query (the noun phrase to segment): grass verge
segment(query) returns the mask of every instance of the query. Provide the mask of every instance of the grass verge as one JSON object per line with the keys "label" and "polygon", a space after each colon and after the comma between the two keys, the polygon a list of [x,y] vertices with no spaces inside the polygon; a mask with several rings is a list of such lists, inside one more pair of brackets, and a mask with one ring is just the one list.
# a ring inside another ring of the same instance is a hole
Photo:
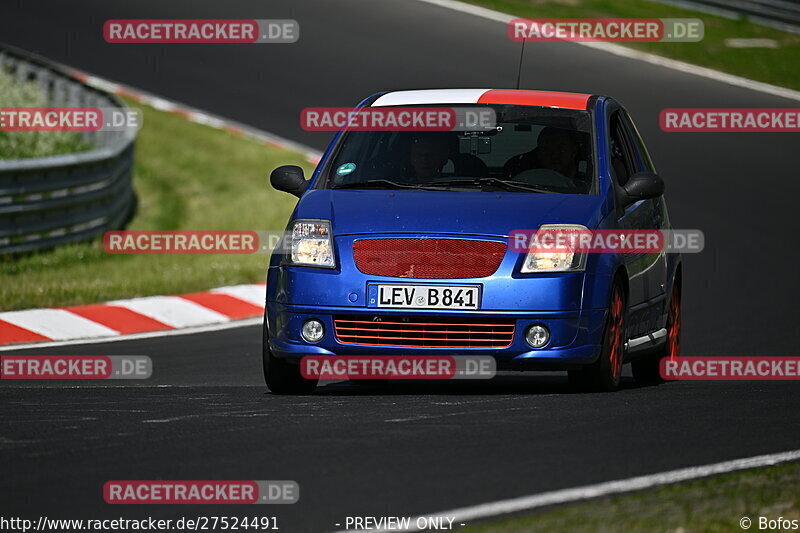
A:
{"label": "grass verge", "polygon": [[[25,132],[0,130],[0,159],[22,159],[58,155],[85,151],[91,149],[92,145],[83,139],[79,133],[62,131],[37,131]],[[0,108],[29,107],[45,107],[49,104],[47,96],[35,82],[20,83],[17,78],[0,69]]]}
{"label": "grass verge", "polygon": [[[260,142],[189,122],[183,118],[128,101],[127,105],[140,108],[145,116],[137,141],[134,185],[139,198],[139,210],[128,230],[282,230],[296,200],[289,195],[275,191],[268,186],[268,173],[279,164],[297,164],[310,173],[311,167],[301,155],[271,148]],[[100,241],[64,247],[11,260],[0,260],[0,310],[76,305],[129,297],[197,291],[224,285],[264,281],[268,257],[262,253],[247,255],[110,255],[104,251]]]}
{"label": "grass verge", "polygon": [[[752,23],[744,19],[733,20],[650,1],[634,0],[522,0],[464,0],[466,2],[524,18],[580,18],[603,17],[638,18],[701,18],[705,23],[705,36],[703,41],[695,43],[620,43],[632,48],[764,82],[800,90],[800,35],[790,33]],[[777,41],[778,48],[732,48],[725,45],[727,38],[770,39]]]}
{"label": "grass verge", "polygon": [[559,508],[532,515],[470,526],[459,530],[465,533],[529,533],[562,531],[581,532],[638,532],[707,533],[745,531],[739,524],[743,517],[751,519],[751,531],[767,530],[759,527],[760,516],[770,520],[784,519],[800,521],[800,463],[796,462],[767,468],[735,473],[651,490],[639,493],[605,498]]}

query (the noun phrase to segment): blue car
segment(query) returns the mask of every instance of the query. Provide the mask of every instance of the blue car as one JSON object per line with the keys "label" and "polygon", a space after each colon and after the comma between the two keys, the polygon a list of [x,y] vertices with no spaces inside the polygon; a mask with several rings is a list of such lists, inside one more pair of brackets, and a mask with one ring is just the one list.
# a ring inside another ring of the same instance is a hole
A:
{"label": "blue car", "polygon": [[301,394],[313,392],[318,381],[305,378],[298,363],[303,356],[367,355],[371,356],[492,355],[499,369],[567,371],[570,383],[584,390],[607,391],[618,389],[624,364],[630,362],[636,381],[659,382],[659,360],[680,353],[681,256],[661,248],[624,253],[581,251],[545,252],[514,247],[509,238],[516,232],[566,229],[599,232],[671,229],[661,181],[643,141],[626,110],[610,96],[523,90],[448,89],[399,91],[373,95],[359,104],[361,110],[417,108],[491,111],[493,123],[481,129],[462,124],[446,131],[411,131],[406,128],[338,131],[309,181],[297,166],[281,166],[271,173],[272,187],[299,197],[287,228],[288,241],[273,252],[268,269],[263,364],[267,387],[277,394]]}

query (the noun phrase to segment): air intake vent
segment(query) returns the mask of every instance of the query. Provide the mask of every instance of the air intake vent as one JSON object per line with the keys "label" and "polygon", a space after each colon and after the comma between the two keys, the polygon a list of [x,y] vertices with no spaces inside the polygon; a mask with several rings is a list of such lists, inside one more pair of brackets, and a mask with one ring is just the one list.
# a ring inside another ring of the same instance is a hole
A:
{"label": "air intake vent", "polygon": [[394,238],[385,239],[365,239],[357,241],[353,244],[353,253],[356,265],[360,272],[371,275],[404,278],[427,279],[448,279],[485,277],[493,274],[500,265],[507,247],[505,243],[489,241],[460,239]]}
{"label": "air intake vent", "polygon": [[515,329],[515,321],[511,319],[502,319],[478,317],[464,318],[424,317],[407,317],[355,315],[351,316],[334,316],[335,335],[338,341],[345,344],[439,348],[506,348],[512,343]]}

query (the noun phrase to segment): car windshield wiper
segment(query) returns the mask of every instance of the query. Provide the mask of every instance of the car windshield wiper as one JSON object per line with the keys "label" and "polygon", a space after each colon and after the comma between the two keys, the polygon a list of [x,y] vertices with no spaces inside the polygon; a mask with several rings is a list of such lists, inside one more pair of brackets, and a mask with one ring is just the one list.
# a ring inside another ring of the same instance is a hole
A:
{"label": "car windshield wiper", "polygon": [[362,182],[357,182],[344,184],[337,186],[331,188],[334,189],[347,189],[370,188],[408,189],[419,190],[444,190],[443,187],[439,187],[438,184],[424,185],[426,184],[405,184],[383,179],[378,179],[374,180],[369,180]]}
{"label": "car windshield wiper", "polygon": [[462,185],[487,186],[493,186],[509,190],[523,190],[528,192],[547,193],[555,192],[553,190],[510,180],[504,180],[496,178],[477,178],[475,179],[460,179],[434,182],[433,185],[441,186]]}

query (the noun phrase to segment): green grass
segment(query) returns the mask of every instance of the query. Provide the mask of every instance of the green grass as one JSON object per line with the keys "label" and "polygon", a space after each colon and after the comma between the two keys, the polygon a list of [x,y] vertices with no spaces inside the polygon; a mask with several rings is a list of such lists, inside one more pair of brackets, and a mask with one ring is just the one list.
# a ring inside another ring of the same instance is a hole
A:
{"label": "green grass", "polygon": [[[282,230],[296,201],[295,197],[275,191],[268,186],[269,171],[282,164],[298,164],[310,173],[311,167],[301,155],[271,148],[259,142],[190,122],[180,117],[128,102],[130,106],[143,109],[144,123],[137,140],[134,185],[139,197],[139,210],[128,230]],[[68,246],[43,253],[0,261],[0,310],[74,305],[147,295],[190,292],[225,285],[264,281],[268,256],[263,253],[244,255],[109,255],[99,242]]]}
{"label": "green grass", "polygon": [[[643,18],[701,18],[705,23],[705,39],[696,43],[621,43],[625,46],[760,81],[800,90],[800,36],[768,27],[757,25],[743,19],[733,20],[687,10],[655,2],[638,0],[514,0],[464,0],[467,2],[524,18],[577,18],[600,17]],[[729,48],[724,45],[725,38],[769,38],[778,42],[779,48]]]}
{"label": "green grass", "polygon": [[[83,139],[79,133],[58,131],[34,132],[0,131],[0,159],[21,159],[56,155],[79,152],[91,149],[91,144]],[[33,82],[21,83],[12,75],[0,70],[0,108],[27,107],[42,107],[48,105],[47,95]]]}
{"label": "green grass", "polygon": [[790,463],[784,465],[724,475],[688,483],[668,486],[639,493],[599,499],[526,516],[469,526],[458,530],[465,533],[547,533],[564,531],[573,532],[634,532],[709,533],[743,531],[738,522],[745,516],[753,520],[749,531],[759,531],[758,525],[759,515],[774,520],[781,517],[800,521],[800,463]]}

